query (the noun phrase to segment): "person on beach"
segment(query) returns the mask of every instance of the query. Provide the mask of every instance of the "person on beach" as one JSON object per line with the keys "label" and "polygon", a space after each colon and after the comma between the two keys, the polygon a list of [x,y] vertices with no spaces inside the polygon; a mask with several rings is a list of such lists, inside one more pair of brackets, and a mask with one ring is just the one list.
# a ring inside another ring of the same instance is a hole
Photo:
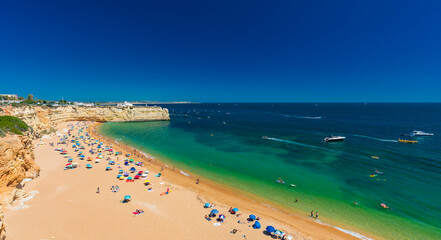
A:
{"label": "person on beach", "polygon": [[100,189],[101,188],[97,187],[97,192],[95,192],[99,194],[100,193]]}
{"label": "person on beach", "polygon": [[310,214],[311,217],[314,217],[314,214],[313,209]]}
{"label": "person on beach", "polygon": [[196,184],[199,184],[199,178],[196,179]]}
{"label": "person on beach", "polygon": [[316,212],[316,219],[318,219],[318,212]]}

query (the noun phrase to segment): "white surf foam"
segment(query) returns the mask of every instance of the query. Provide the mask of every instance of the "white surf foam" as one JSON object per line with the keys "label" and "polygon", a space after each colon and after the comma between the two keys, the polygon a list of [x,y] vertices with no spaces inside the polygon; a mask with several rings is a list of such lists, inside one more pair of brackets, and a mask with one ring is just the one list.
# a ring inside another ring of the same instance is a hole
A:
{"label": "white surf foam", "polygon": [[345,229],[335,226],[325,223],[324,223],[319,220],[316,221],[316,222],[322,225],[329,226],[334,228],[340,231],[350,235],[359,239],[366,240],[372,240],[374,239],[365,236],[359,233]]}
{"label": "white surf foam", "polygon": [[180,170],[180,173],[186,176],[190,176],[190,174],[183,172],[185,171]]}

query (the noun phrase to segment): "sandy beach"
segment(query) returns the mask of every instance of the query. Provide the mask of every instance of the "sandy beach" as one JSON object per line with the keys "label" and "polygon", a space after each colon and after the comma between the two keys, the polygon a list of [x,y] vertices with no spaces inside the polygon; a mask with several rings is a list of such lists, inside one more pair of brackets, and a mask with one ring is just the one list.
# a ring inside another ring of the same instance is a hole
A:
{"label": "sandy beach", "polygon": [[[80,160],[69,141],[68,146],[56,144],[61,136],[51,135],[35,141],[35,161],[41,169],[40,177],[26,183],[24,190],[35,194],[33,198],[26,201],[17,200],[5,213],[8,239],[187,239],[272,239],[264,231],[267,225],[271,225],[297,239],[358,239],[350,235],[329,226],[318,224],[316,220],[300,214],[285,211],[282,207],[273,205],[269,207],[265,201],[236,190],[226,188],[218,184],[202,179],[200,184],[195,184],[196,175],[187,176],[178,169],[171,167],[164,167],[164,163],[144,157],[133,156],[134,150],[127,146],[116,144],[113,140],[103,138],[94,131],[96,124],[80,122],[61,123],[57,128],[59,133],[66,135],[70,124],[75,126],[72,135],[77,135],[80,126],[88,126],[88,132],[103,143],[103,147],[112,145],[114,152],[122,152],[123,156],[108,155],[104,152],[104,157],[99,163],[95,163],[96,154],[90,154],[89,150],[98,146],[87,146],[82,150],[85,157],[92,157],[93,161]],[[152,192],[143,184],[145,180],[140,179],[132,182],[117,179],[118,170],[123,169],[126,173],[133,166],[139,171],[149,171],[147,179],[151,182]],[[55,148],[66,148],[69,156],[79,163],[78,168],[63,170],[68,160]],[[216,218],[209,221],[204,218],[214,208],[226,216],[224,223],[217,223]],[[261,229],[253,229],[247,219],[250,213],[260,217]],[[133,165],[123,166],[126,153],[131,153],[134,162],[143,161],[145,166],[141,167]],[[111,171],[106,171],[108,157],[116,163]],[[240,216],[228,213],[229,207],[238,207]],[[120,203],[127,194],[132,197],[130,203]],[[119,192],[111,192],[111,186],[119,185]],[[137,216],[132,213],[137,209],[141,209],[145,212]],[[213,208],[203,208],[206,202],[213,204]],[[86,164],[92,164],[92,169],[86,169]],[[239,230],[234,234],[230,232],[234,229]],[[170,192],[161,196],[168,188]],[[161,171],[161,177],[155,177]],[[101,189],[97,194],[97,187]],[[55,143],[54,147],[48,144]]]}

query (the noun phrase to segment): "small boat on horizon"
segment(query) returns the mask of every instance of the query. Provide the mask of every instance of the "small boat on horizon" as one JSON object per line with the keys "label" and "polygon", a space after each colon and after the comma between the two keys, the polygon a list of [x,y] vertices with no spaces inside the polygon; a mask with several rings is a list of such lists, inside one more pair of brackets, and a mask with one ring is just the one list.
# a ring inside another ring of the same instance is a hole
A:
{"label": "small boat on horizon", "polygon": [[416,143],[419,141],[408,140],[402,139],[398,139],[399,142],[404,143]]}
{"label": "small boat on horizon", "polygon": [[325,142],[332,142],[341,141],[345,140],[346,137],[342,136],[336,136],[332,135],[327,137],[322,141]]}

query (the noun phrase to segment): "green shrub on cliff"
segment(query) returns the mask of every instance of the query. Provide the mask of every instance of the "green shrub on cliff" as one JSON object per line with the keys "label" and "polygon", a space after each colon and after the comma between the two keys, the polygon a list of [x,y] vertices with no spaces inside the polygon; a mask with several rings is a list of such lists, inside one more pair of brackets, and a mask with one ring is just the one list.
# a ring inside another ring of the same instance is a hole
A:
{"label": "green shrub on cliff", "polygon": [[19,118],[11,116],[0,116],[0,136],[4,136],[6,133],[10,132],[16,134],[23,135],[23,132],[29,130],[29,126],[21,120]]}

